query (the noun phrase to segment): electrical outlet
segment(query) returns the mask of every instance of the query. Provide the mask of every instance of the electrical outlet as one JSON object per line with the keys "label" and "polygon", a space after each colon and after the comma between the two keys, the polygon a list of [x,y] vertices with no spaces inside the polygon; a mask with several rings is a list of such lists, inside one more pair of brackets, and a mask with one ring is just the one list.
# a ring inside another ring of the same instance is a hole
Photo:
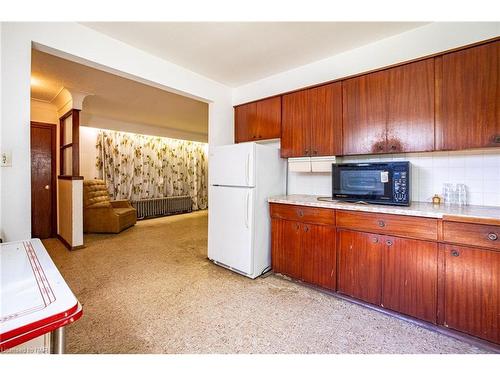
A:
{"label": "electrical outlet", "polygon": [[3,167],[11,167],[12,165],[12,156],[11,151],[4,151],[1,153],[0,166]]}

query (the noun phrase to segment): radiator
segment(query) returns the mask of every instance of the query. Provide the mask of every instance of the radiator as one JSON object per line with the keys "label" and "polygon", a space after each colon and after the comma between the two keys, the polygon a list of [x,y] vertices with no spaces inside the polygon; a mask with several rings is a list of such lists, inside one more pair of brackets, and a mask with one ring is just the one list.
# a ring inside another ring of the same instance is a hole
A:
{"label": "radiator", "polygon": [[192,211],[192,201],[190,196],[174,196],[172,197],[156,198],[132,201],[131,202],[132,206],[137,210],[137,218],[141,219],[172,214],[190,212]]}

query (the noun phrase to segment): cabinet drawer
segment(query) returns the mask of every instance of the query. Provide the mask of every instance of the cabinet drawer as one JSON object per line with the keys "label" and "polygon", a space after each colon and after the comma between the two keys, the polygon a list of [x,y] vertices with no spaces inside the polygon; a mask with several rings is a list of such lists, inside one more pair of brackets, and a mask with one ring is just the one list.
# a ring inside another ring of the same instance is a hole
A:
{"label": "cabinet drawer", "polygon": [[500,226],[451,222],[445,222],[443,224],[443,237],[444,241],[454,243],[484,247],[500,250]]}
{"label": "cabinet drawer", "polygon": [[437,219],[415,217],[411,216],[360,212],[348,211],[337,211],[336,216],[337,216],[336,223],[338,227],[348,228],[355,230],[387,234],[398,236],[431,240],[437,240]]}
{"label": "cabinet drawer", "polygon": [[270,209],[271,217],[289,220],[318,224],[331,225],[335,225],[335,212],[333,209],[309,207],[293,205],[270,203]]}

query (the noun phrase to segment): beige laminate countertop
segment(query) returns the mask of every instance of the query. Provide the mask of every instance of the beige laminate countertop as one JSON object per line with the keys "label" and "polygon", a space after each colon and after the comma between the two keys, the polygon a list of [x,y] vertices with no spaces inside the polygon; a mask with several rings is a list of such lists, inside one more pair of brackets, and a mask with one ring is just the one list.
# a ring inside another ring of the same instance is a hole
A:
{"label": "beige laminate countertop", "polygon": [[352,203],[337,201],[322,201],[318,200],[318,196],[312,195],[283,195],[268,198],[268,202],[286,204],[346,210],[415,216],[443,219],[453,221],[460,221],[500,225],[500,207],[466,205],[468,206],[448,205],[433,205],[432,203],[420,202],[412,202],[410,206],[396,206],[369,204]]}

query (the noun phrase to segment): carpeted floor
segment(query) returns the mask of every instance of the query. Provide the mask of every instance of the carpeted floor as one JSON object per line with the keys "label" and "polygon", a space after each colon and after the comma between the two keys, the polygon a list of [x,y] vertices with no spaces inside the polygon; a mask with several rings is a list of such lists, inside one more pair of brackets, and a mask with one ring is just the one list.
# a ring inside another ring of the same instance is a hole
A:
{"label": "carpeted floor", "polygon": [[86,235],[85,240],[86,248],[69,253],[55,238],[43,241],[56,264],[84,308],[84,315],[80,320],[67,327],[67,352],[72,353],[483,353],[480,349],[440,334],[336,298],[274,275],[256,280],[251,280],[217,266],[207,260],[207,212],[187,214],[143,221],[118,235]]}

